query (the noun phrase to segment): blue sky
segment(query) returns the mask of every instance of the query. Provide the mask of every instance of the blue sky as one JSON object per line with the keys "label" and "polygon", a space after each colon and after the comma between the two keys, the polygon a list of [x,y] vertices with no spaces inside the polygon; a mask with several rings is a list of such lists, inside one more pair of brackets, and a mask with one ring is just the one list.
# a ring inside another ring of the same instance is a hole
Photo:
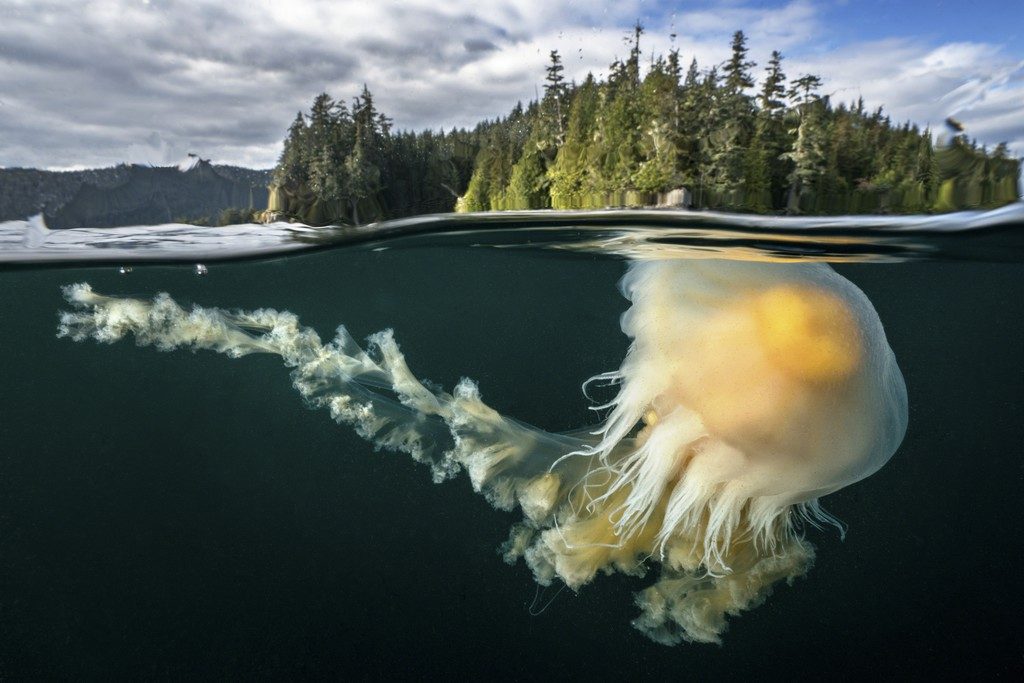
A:
{"label": "blue sky", "polygon": [[819,73],[836,99],[863,97],[870,108],[884,105],[893,117],[941,129],[944,117],[954,113],[982,143],[1010,142],[1014,153],[1024,155],[1024,0],[937,1],[693,0],[675,3],[628,0],[606,3],[577,0],[377,0],[240,0],[229,4],[218,0],[0,0],[0,166],[88,167],[123,162],[170,164],[192,151],[219,162],[266,167],[274,164],[288,123],[322,90],[350,99],[367,83],[383,110],[402,128],[465,126],[506,113],[517,100],[531,99],[542,79],[549,50],[558,48],[572,77],[603,72],[612,59],[625,53],[623,37],[638,17],[646,24],[645,52],[667,52],[673,45],[706,68],[727,58],[732,31],[745,30],[758,75],[773,48],[784,52],[786,74]]}
{"label": "blue sky", "polygon": [[[824,0],[810,3],[815,6],[828,30],[820,39],[820,44],[836,46],[852,42],[896,37],[921,39],[937,45],[948,42],[976,41],[1001,43],[1024,56],[1024,3],[1016,0],[981,0],[957,2],[945,0]],[[694,10],[741,6],[767,10],[783,7],[791,3],[783,1],[765,2],[727,2],[711,0],[688,0],[684,2],[655,2],[643,7],[642,19],[659,24],[665,16]]]}
{"label": "blue sky", "polygon": [[946,0],[927,1],[923,0],[862,0],[858,2],[822,2],[827,24],[836,36],[836,40],[844,42],[873,39],[881,36],[918,38],[936,44],[966,41],[992,42],[1001,43],[1021,56],[1024,33],[1024,3],[1016,0],[968,0],[961,2]]}

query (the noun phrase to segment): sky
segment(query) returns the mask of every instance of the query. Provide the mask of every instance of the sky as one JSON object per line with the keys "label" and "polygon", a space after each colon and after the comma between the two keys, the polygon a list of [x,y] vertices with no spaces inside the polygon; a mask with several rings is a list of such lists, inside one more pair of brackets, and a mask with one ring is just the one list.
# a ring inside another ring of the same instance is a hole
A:
{"label": "sky", "polygon": [[685,64],[694,56],[702,69],[726,60],[732,31],[744,30],[759,77],[772,49],[783,52],[786,75],[820,74],[833,101],[863,98],[869,108],[883,106],[892,117],[941,130],[944,117],[954,115],[978,141],[990,145],[1006,140],[1016,155],[1024,155],[1024,6],[1020,0],[927,1],[923,0],[709,0],[588,2],[581,0],[375,0],[186,0],[0,0],[0,167],[88,168],[122,163],[175,164],[192,152],[221,163],[263,168],[274,166],[289,124],[322,90],[347,101],[368,85],[379,107],[402,129],[466,127],[507,113],[515,103],[537,96],[551,49],[560,50],[569,78],[605,73],[609,62],[627,53],[624,37],[638,18],[647,29],[641,43],[646,57],[678,47]]}

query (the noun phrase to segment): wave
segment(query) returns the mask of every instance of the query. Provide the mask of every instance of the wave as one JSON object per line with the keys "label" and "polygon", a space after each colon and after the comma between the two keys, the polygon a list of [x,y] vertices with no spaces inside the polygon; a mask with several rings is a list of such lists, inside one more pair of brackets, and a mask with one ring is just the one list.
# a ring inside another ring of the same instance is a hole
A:
{"label": "wave", "polygon": [[883,262],[918,260],[1024,261],[1024,201],[994,210],[911,216],[780,217],[680,210],[522,211],[425,215],[356,227],[342,226],[313,227],[294,223],[249,224],[215,227],[175,224],[48,230],[41,217],[0,223],[0,265],[209,262],[278,257],[297,252],[346,247],[387,248],[426,246],[456,246],[546,249],[597,254],[634,259],[714,257],[750,260],[795,260]]}

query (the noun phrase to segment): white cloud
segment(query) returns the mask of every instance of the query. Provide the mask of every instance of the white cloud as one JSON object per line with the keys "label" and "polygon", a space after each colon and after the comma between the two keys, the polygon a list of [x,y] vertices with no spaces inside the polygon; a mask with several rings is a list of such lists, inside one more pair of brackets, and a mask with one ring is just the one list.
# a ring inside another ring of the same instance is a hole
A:
{"label": "white cloud", "polygon": [[1024,155],[1024,62],[1010,56],[999,46],[982,43],[952,43],[932,47],[918,41],[893,39],[846,46],[833,52],[794,60],[790,66],[791,75],[807,72],[821,74],[835,101],[852,101],[861,95],[870,110],[882,105],[893,119],[900,122],[908,120],[921,126],[929,126],[937,133],[944,131],[943,122],[947,116],[953,116],[965,124],[967,134],[990,146],[1003,141],[1008,142],[1015,154]]}
{"label": "white cloud", "polygon": [[1015,63],[996,46],[981,44],[930,45],[897,40],[851,45],[823,54],[818,40],[829,33],[817,6],[806,0],[792,0],[781,7],[765,8],[760,3],[732,1],[713,9],[657,9],[640,0],[601,4],[556,0],[503,0],[491,3],[457,0],[247,2],[223,3],[212,0],[97,0],[85,4],[60,0],[0,0],[0,165],[81,166],[121,162],[175,163],[191,150],[218,161],[257,166],[273,165],[289,122],[322,89],[347,99],[368,84],[382,109],[402,128],[465,126],[506,113],[517,100],[530,100],[541,83],[550,49],[561,51],[568,75],[581,80],[589,70],[601,74],[613,58],[626,56],[623,38],[638,16],[647,24],[644,51],[666,53],[674,45],[706,66],[726,60],[731,32],[741,28],[748,34],[752,57],[763,64],[772,48],[785,51],[790,75],[806,70],[821,73],[837,96],[862,94],[871,105],[885,104],[895,117],[936,124],[950,113],[947,93],[968,103],[961,114],[971,133],[988,142],[1008,136],[1023,150],[1020,71],[1002,74]]}

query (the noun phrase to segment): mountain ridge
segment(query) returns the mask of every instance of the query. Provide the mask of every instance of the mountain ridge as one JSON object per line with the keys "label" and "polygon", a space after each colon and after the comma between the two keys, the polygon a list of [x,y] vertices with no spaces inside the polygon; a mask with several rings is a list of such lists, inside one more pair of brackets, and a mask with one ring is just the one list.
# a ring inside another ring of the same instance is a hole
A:
{"label": "mountain ridge", "polygon": [[154,166],[127,163],[104,168],[69,171],[54,171],[26,168],[0,168],[0,220],[18,220],[42,213],[49,228],[88,227],[111,227],[141,223],[182,222],[213,222],[220,213],[227,210],[249,210],[265,208],[272,171],[216,164],[191,154],[188,165]]}

